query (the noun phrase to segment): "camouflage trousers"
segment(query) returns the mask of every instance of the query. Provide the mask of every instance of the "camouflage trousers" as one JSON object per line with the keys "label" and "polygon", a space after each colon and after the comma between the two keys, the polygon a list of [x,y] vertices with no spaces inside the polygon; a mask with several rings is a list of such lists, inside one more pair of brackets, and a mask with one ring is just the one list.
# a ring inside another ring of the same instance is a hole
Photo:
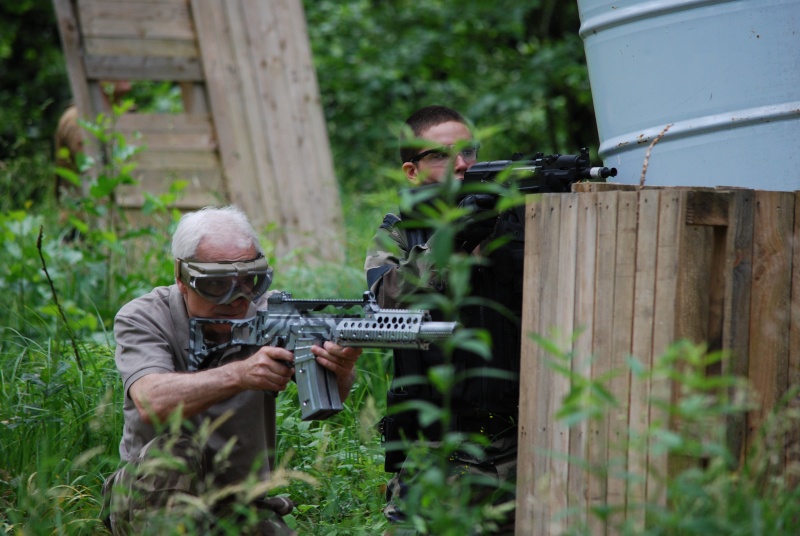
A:
{"label": "camouflage trousers", "polygon": [[[446,481],[451,484],[468,476],[475,481],[470,486],[470,506],[476,506],[486,504],[498,505],[515,501],[515,492],[517,465],[517,437],[513,436],[494,440],[489,447],[484,448],[484,456],[476,457],[467,451],[457,452],[447,461],[449,474]],[[408,470],[405,466],[391,478],[387,485],[386,495],[387,503],[383,511],[385,518],[393,524],[402,523],[407,518],[399,505],[408,497],[408,487],[416,484],[415,470]],[[507,513],[494,534],[513,535],[515,530],[515,509]],[[404,529],[394,527],[385,533],[395,536],[414,535],[418,533],[412,529]]]}
{"label": "camouflage trousers", "polygon": [[[100,517],[113,535],[144,534],[162,534],[176,531],[203,534],[249,534],[263,536],[291,536],[296,535],[281,518],[294,510],[293,502],[283,497],[263,498],[248,505],[248,510],[257,512],[257,520],[249,519],[247,525],[254,528],[242,531],[241,514],[235,513],[239,505],[232,500],[218,501],[209,509],[198,502],[207,471],[202,448],[188,435],[175,436],[161,435],[144,446],[135,459],[121,467],[106,479],[103,486],[103,511]],[[175,526],[179,522],[186,524],[183,531]]]}

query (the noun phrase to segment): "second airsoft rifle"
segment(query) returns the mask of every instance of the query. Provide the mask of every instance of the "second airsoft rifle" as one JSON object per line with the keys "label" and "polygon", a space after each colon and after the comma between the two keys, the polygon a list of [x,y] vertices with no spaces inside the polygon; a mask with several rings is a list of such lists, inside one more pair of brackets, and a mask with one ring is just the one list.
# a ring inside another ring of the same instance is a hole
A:
{"label": "second airsoft rifle", "polygon": [[509,160],[500,160],[474,163],[464,174],[463,187],[469,184],[493,182],[507,174],[509,182],[514,182],[521,193],[569,192],[572,184],[583,180],[600,181],[617,175],[617,168],[599,167],[591,166],[588,149],[582,148],[580,155],[565,155],[555,154],[546,156],[542,153],[537,153],[529,158],[517,153]]}
{"label": "second airsoft rifle", "polygon": [[[277,292],[268,297],[268,308],[257,312],[256,316],[239,320],[194,318],[190,320],[189,359],[189,371],[201,370],[219,365],[225,349],[236,346],[269,346],[282,347],[294,352],[295,379],[301,406],[303,420],[323,419],[343,409],[334,374],[317,363],[310,346],[330,340],[343,346],[378,348],[412,348],[427,349],[431,342],[443,340],[451,336],[458,327],[458,323],[432,321],[429,312],[424,310],[380,309],[371,292],[365,292],[362,300],[329,299],[315,300],[293,299],[289,293]],[[216,345],[208,345],[204,333],[204,328],[214,324],[227,324],[231,326],[230,341]],[[349,309],[358,306],[362,307],[363,315],[352,313],[335,314],[319,312],[326,308]]]}

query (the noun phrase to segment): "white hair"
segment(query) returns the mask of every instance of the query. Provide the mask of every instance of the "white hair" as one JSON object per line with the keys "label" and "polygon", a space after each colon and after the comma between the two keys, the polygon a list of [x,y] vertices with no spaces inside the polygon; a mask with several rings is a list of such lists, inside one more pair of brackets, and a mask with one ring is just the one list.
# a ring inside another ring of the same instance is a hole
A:
{"label": "white hair", "polygon": [[230,245],[245,249],[252,245],[260,255],[264,253],[256,233],[244,212],[233,204],[222,208],[214,207],[206,207],[194,212],[183,214],[173,235],[171,248],[173,257],[177,259],[194,259],[201,241],[205,238],[212,238],[216,240],[223,240]]}

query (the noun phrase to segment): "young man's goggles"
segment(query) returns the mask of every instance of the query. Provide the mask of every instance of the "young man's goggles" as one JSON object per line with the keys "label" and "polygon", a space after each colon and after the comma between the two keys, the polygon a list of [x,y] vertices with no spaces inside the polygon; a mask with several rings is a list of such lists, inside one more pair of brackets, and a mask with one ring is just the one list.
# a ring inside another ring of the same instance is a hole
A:
{"label": "young man's goggles", "polygon": [[412,158],[409,162],[416,163],[424,159],[432,165],[444,165],[460,154],[466,163],[473,163],[477,160],[479,147],[477,144],[466,146],[457,151],[454,151],[455,145],[445,146],[423,151]]}
{"label": "young man's goggles", "polygon": [[263,295],[271,285],[273,273],[266,260],[263,256],[251,261],[209,262],[188,261],[181,259],[176,259],[176,269],[179,280],[193,289],[203,298],[212,303],[219,304],[228,304],[241,297],[252,301]]}

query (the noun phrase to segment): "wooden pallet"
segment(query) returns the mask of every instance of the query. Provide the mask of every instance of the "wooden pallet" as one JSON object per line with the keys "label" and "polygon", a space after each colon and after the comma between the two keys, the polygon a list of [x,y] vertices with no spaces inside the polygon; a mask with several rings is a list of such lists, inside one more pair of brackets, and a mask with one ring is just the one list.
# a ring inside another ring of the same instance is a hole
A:
{"label": "wooden pallet", "polygon": [[[233,203],[244,209],[259,230],[269,228],[279,256],[301,248],[324,260],[343,260],[343,230],[341,206],[301,0],[277,0],[266,2],[234,0],[54,0],[74,101],[85,119],[93,121],[99,112],[109,113],[102,94],[101,81],[171,81],[181,88],[183,111],[176,114],[129,113],[121,117],[116,128],[134,143],[147,147],[136,158],[138,166],[134,174],[140,184],[119,189],[117,203],[132,210],[142,206],[145,193],[165,193],[174,179],[188,180],[188,187],[177,205],[182,210]],[[86,152],[101,158],[100,148],[89,138]]]}

